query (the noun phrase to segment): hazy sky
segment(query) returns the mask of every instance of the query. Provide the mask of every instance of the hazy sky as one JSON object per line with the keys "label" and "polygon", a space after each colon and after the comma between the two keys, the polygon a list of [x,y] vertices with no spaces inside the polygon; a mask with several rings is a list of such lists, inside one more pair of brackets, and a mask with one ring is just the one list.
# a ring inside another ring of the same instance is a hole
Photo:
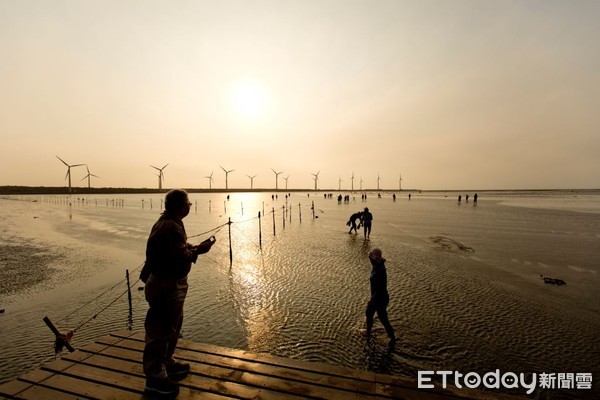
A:
{"label": "hazy sky", "polygon": [[[319,188],[350,187],[350,176],[355,173],[354,187],[376,188],[379,173],[381,189],[397,189],[401,174],[403,188],[452,189],[600,188],[600,1],[517,1],[283,0],[264,1],[0,0],[0,185],[65,186],[66,168],[55,155],[70,163],[88,163],[96,187],[157,187],[156,171],[148,165],[165,166],[165,187],[208,187],[207,175],[214,171],[213,189],[225,187],[225,175],[219,166],[236,170],[229,175],[229,188],[250,187],[249,175],[256,175],[254,187],[275,187],[275,176],[271,168],[281,172],[278,186],[294,188],[313,188],[312,173],[320,171]],[[73,185],[84,186],[85,167],[73,168]]]}

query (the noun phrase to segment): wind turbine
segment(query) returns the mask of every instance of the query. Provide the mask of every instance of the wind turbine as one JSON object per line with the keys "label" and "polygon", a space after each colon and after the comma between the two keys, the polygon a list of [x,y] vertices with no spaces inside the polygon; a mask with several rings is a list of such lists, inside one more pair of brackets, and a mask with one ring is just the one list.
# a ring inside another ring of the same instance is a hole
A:
{"label": "wind turbine", "polygon": [[400,173],[399,180],[399,191],[402,191],[402,185],[401,187],[402,178]]}
{"label": "wind turbine", "polygon": [[354,176],[354,172],[352,172],[351,181],[351,191],[354,192],[354,181],[355,177]]}
{"label": "wind turbine", "polygon": [[90,172],[87,164],[85,164],[87,172],[87,174],[82,180],[86,179],[87,177],[88,183],[88,189],[91,188],[91,178],[92,176],[98,178],[100,177],[98,176],[90,173]]}
{"label": "wind turbine", "polygon": [[248,175],[246,176],[250,178],[251,186],[250,190],[251,189],[252,191],[253,187],[253,179],[258,175],[254,175],[252,176]]}
{"label": "wind turbine", "polygon": [[312,174],[314,178],[313,179],[315,182],[315,189],[313,190],[317,191],[318,189],[318,176],[320,172],[319,170],[316,174]]}
{"label": "wind turbine", "polygon": [[340,176],[338,182],[338,190],[341,191],[341,184],[342,180]]}
{"label": "wind turbine", "polygon": [[234,171],[233,169],[228,171],[229,170],[227,170],[221,166],[220,166],[223,171],[224,171],[226,176],[225,175],[225,180],[226,186],[225,188],[227,191],[228,187],[228,175],[229,173]]}
{"label": "wind turbine", "polygon": [[286,184],[286,192],[288,189],[288,184],[289,174],[287,177],[283,178],[285,180]]}
{"label": "wind turbine", "polygon": [[158,189],[161,190],[162,190],[162,184],[164,179],[164,175],[163,170],[170,164],[166,163],[162,168],[155,167],[157,166],[149,165],[153,168],[159,171],[158,178]]}
{"label": "wind turbine", "polygon": [[212,176],[214,172],[213,170],[209,176],[205,176],[209,181],[209,190],[213,189],[212,188],[212,182],[214,182],[214,178],[213,180]]}
{"label": "wind turbine", "polygon": [[71,165],[67,164],[64,160],[63,161],[60,157],[56,156],[61,162],[67,166],[67,173],[65,177],[66,180],[68,177],[68,191],[70,194],[72,190],[71,187],[71,167],[75,167],[84,165],[86,164],[77,164]]}
{"label": "wind turbine", "polygon": [[278,177],[282,172],[283,174],[283,171],[279,172],[277,172],[273,169],[271,168],[275,175],[276,179],[276,186],[275,190],[278,190]]}
{"label": "wind turbine", "polygon": [[362,187],[363,183],[363,180],[361,176],[360,181],[360,191],[364,190],[363,189]]}
{"label": "wind turbine", "polygon": [[379,192],[380,188],[380,177],[378,172],[377,185],[377,189]]}

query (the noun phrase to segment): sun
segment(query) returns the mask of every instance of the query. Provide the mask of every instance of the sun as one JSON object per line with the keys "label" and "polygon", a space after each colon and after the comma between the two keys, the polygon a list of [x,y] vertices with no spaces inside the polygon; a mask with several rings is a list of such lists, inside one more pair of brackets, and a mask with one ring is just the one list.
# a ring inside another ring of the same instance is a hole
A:
{"label": "sun", "polygon": [[233,106],[237,115],[242,118],[252,120],[262,119],[267,113],[269,106],[269,96],[264,86],[257,82],[248,81],[239,83],[232,88],[232,100]]}

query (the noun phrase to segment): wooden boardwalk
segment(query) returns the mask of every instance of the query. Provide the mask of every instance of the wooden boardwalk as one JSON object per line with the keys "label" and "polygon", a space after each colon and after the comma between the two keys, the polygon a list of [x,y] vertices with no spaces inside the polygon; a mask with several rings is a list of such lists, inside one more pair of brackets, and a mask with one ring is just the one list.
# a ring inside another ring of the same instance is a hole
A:
{"label": "wooden boardwalk", "polygon": [[[434,390],[416,389],[416,382],[386,375],[323,364],[306,362],[267,355],[180,340],[176,354],[177,358],[191,364],[191,374],[181,381],[179,399],[351,399],[448,399],[465,398],[492,399],[507,398],[500,395],[476,391]],[[144,343],[143,333],[118,332],[98,339],[73,353],[68,354],[18,378],[0,385],[0,398],[13,399],[49,399],[56,400],[97,399],[108,400],[151,399],[143,395],[145,382],[141,362]]]}

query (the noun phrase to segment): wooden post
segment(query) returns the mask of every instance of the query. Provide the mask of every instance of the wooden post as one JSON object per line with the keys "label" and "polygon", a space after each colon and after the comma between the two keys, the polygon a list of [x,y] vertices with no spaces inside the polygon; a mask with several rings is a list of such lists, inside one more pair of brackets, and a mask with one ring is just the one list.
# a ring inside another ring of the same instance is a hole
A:
{"label": "wooden post", "polygon": [[262,250],[262,239],[261,222],[261,213],[259,210],[258,214],[259,230],[259,246]]}
{"label": "wooden post", "polygon": [[211,200],[209,200],[209,213],[211,213]]}
{"label": "wooden post", "polygon": [[224,201],[224,214],[227,214],[226,201]]}
{"label": "wooden post", "polygon": [[126,277],[128,293],[128,303],[130,312],[132,312],[132,298],[131,291],[130,278],[128,269],[126,269]]}
{"label": "wooden post", "polygon": [[273,234],[276,235],[275,218],[275,210],[273,206],[272,208],[273,224]]}
{"label": "wooden post", "polygon": [[244,213],[243,202],[241,202],[241,215],[245,214]]}
{"label": "wooden post", "polygon": [[283,229],[285,229],[285,222],[286,218],[285,211],[285,206],[282,206],[282,213],[283,225]]}
{"label": "wooden post", "polygon": [[301,203],[299,203],[299,222],[301,223],[302,218],[301,207]]}
{"label": "wooden post", "polygon": [[315,218],[315,214],[314,201],[312,201],[311,210],[312,208],[312,216],[314,220]]}
{"label": "wooden post", "polygon": [[231,219],[229,216],[228,220],[228,224],[229,248],[229,252],[230,264],[230,268],[232,265],[232,249],[231,230]]}
{"label": "wooden post", "polygon": [[[56,337],[58,339],[62,338],[63,335],[62,335],[50,320],[47,316],[43,318],[43,320],[53,333]],[[74,352],[75,350],[71,344],[67,341],[65,339],[64,343],[65,347],[71,352]]]}

